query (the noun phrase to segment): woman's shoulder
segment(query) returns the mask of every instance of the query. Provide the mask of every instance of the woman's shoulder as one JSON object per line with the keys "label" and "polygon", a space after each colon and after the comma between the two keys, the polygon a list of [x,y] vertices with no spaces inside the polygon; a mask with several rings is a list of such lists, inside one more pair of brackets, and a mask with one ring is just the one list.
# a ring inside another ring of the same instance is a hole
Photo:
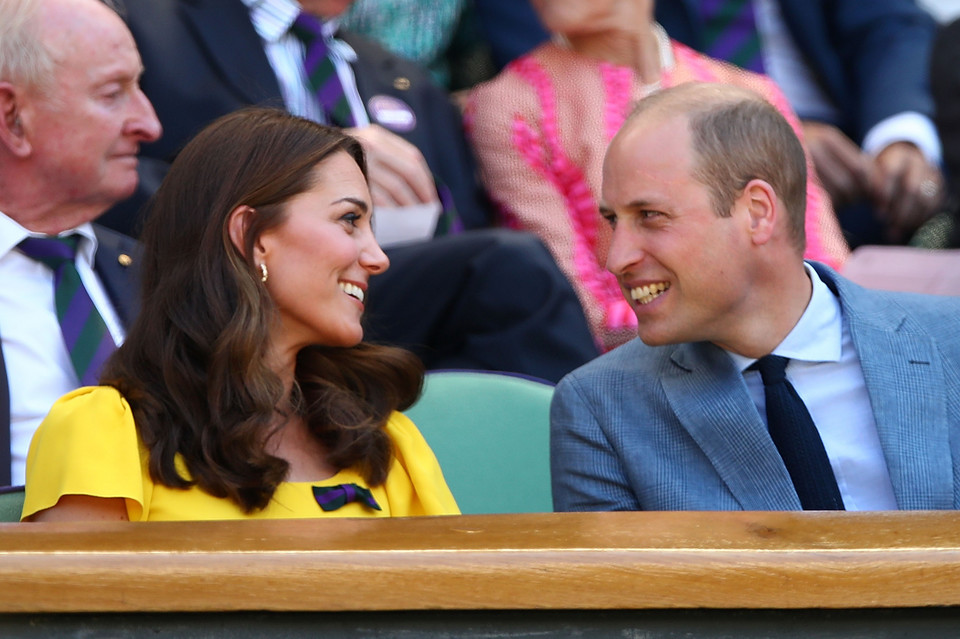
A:
{"label": "woman's shoulder", "polygon": [[384,427],[385,431],[392,441],[398,446],[413,442],[423,441],[423,436],[412,420],[403,413],[395,410],[389,417]]}
{"label": "woman's shoulder", "polygon": [[51,408],[45,421],[65,421],[72,423],[88,417],[107,422],[113,421],[122,422],[131,416],[131,410],[127,401],[117,389],[109,386],[92,386],[79,388],[66,394],[56,401]]}
{"label": "woman's shoulder", "polygon": [[707,56],[675,40],[670,40],[675,63],[673,71],[674,84],[690,81],[724,83],[746,88],[759,94],[779,108],[779,88],[768,76],[743,69],[728,62]]}
{"label": "woman's shoulder", "polygon": [[568,75],[581,68],[594,72],[597,64],[552,42],[547,42],[512,61],[494,77],[475,86],[469,92],[469,101],[494,102],[505,96],[516,99],[514,92],[523,88],[528,88],[544,81],[566,80]]}
{"label": "woman's shoulder", "polygon": [[394,452],[394,458],[404,467],[416,466],[420,464],[435,464],[436,460],[433,451],[419,429],[411,419],[399,411],[394,411],[389,417],[384,429],[393,444]]}
{"label": "woman's shoulder", "polygon": [[[114,444],[136,438],[134,421],[130,406],[118,390],[109,386],[80,387],[66,394],[56,401],[34,434],[31,449],[41,447],[50,450],[59,450],[67,444],[88,448],[92,446],[101,447],[111,442]],[[70,452],[63,449],[62,454]]]}
{"label": "woman's shoulder", "polygon": [[459,510],[446,482],[439,464],[432,450],[414,423],[404,413],[394,412],[388,419],[385,430],[393,442],[395,463],[388,477],[385,488],[390,499],[392,512],[395,516],[457,514]]}

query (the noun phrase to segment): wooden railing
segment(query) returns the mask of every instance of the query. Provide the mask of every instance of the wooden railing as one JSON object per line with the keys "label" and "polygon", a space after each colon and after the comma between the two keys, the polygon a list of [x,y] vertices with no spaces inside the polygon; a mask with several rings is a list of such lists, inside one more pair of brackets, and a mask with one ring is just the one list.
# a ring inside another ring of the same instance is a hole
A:
{"label": "wooden railing", "polygon": [[495,515],[381,520],[319,520],[120,524],[0,524],[0,611],[21,620],[51,613],[237,613],[243,611],[567,611],[703,609],[723,610],[858,609],[928,609],[956,620],[960,605],[960,514],[951,512],[891,513],[715,513],[710,512]]}
{"label": "wooden railing", "polygon": [[[475,516],[377,520],[316,520],[119,524],[3,524],[0,532],[0,612],[306,610],[756,608],[826,608],[960,606],[960,515],[953,513],[686,513],[596,513]],[[344,592],[362,592],[364,596],[345,601]]]}

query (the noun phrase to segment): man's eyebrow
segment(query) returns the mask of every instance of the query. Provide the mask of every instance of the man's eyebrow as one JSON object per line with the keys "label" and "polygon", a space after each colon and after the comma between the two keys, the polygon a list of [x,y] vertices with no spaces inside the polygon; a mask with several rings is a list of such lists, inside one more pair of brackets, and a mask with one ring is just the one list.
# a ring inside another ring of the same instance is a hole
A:
{"label": "man's eyebrow", "polygon": [[639,199],[629,202],[624,208],[636,210],[639,209],[645,209],[653,207],[656,207],[656,204],[652,201],[648,199]]}
{"label": "man's eyebrow", "polygon": [[[638,199],[630,202],[619,208],[630,210],[646,209],[651,207],[655,208],[656,206],[653,201],[646,199]],[[604,203],[600,203],[598,207],[600,214],[611,214],[615,213],[614,209]]]}

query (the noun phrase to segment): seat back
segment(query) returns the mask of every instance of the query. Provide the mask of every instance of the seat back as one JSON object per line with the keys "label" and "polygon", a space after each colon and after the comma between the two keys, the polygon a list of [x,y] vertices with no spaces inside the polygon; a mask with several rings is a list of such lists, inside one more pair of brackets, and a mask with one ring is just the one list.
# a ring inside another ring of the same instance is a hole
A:
{"label": "seat back", "polygon": [[448,484],[463,514],[552,512],[549,459],[549,409],[554,387],[548,383],[502,373],[474,371],[434,371],[427,373],[423,395],[406,413],[418,427],[436,455]]}
{"label": "seat back", "polygon": [[24,486],[5,486],[0,488],[0,523],[19,522],[24,501]]}
{"label": "seat back", "polygon": [[865,287],[887,290],[956,296],[960,295],[960,249],[926,249],[909,246],[861,246],[853,251],[840,271],[844,276]]}

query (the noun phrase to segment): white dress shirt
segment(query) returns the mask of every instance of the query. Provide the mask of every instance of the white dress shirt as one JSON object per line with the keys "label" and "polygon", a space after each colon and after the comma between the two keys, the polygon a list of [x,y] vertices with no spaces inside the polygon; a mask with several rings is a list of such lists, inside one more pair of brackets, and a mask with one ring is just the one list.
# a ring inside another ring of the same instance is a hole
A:
{"label": "white dress shirt", "polygon": [[[12,483],[23,484],[26,454],[33,434],[53,403],[64,394],[78,387],[79,382],[63,339],[55,308],[53,271],[43,264],[26,256],[15,247],[28,236],[37,236],[0,212],[0,297],[0,339],[10,392]],[[93,267],[97,241],[91,225],[87,224],[63,234],[78,233],[82,238],[78,246],[76,266],[84,286],[103,318],[115,342],[120,345],[124,337],[123,328]]]}
{"label": "white dress shirt", "polygon": [[[780,86],[794,110],[802,117],[834,122],[840,121],[838,109],[817,82],[813,72],[806,63],[782,16],[780,5],[777,0],[755,0],[756,22],[762,45],[762,52],[765,72]],[[911,142],[917,146],[930,164],[939,165],[942,157],[942,147],[934,124],[930,118],[917,112],[904,112],[882,120],[867,132],[860,146],[866,153],[877,154],[893,142],[904,141]]]}
{"label": "white dress shirt", "polygon": [[[301,10],[299,3],[294,0],[242,0],[249,9],[252,23],[263,44],[265,53],[278,81],[286,108],[291,113],[322,123],[327,123],[325,115],[309,84],[303,64],[305,50],[302,41],[289,31]],[[356,53],[348,44],[332,37],[339,25],[337,18],[324,21],[324,32],[330,51],[330,55],[342,85],[357,127],[369,126],[370,121],[356,86],[356,81],[351,65],[357,58]]]}
{"label": "white dress shirt", "polygon": [[[877,430],[858,356],[838,300],[810,266],[805,266],[813,285],[811,300],[797,324],[772,354],[789,358],[787,377],[805,404],[818,430],[835,476],[846,510],[894,510],[898,507]],[[747,370],[756,360],[727,351],[743,374],[749,391],[762,419],[766,423],[765,397],[763,384],[758,371]]]}

